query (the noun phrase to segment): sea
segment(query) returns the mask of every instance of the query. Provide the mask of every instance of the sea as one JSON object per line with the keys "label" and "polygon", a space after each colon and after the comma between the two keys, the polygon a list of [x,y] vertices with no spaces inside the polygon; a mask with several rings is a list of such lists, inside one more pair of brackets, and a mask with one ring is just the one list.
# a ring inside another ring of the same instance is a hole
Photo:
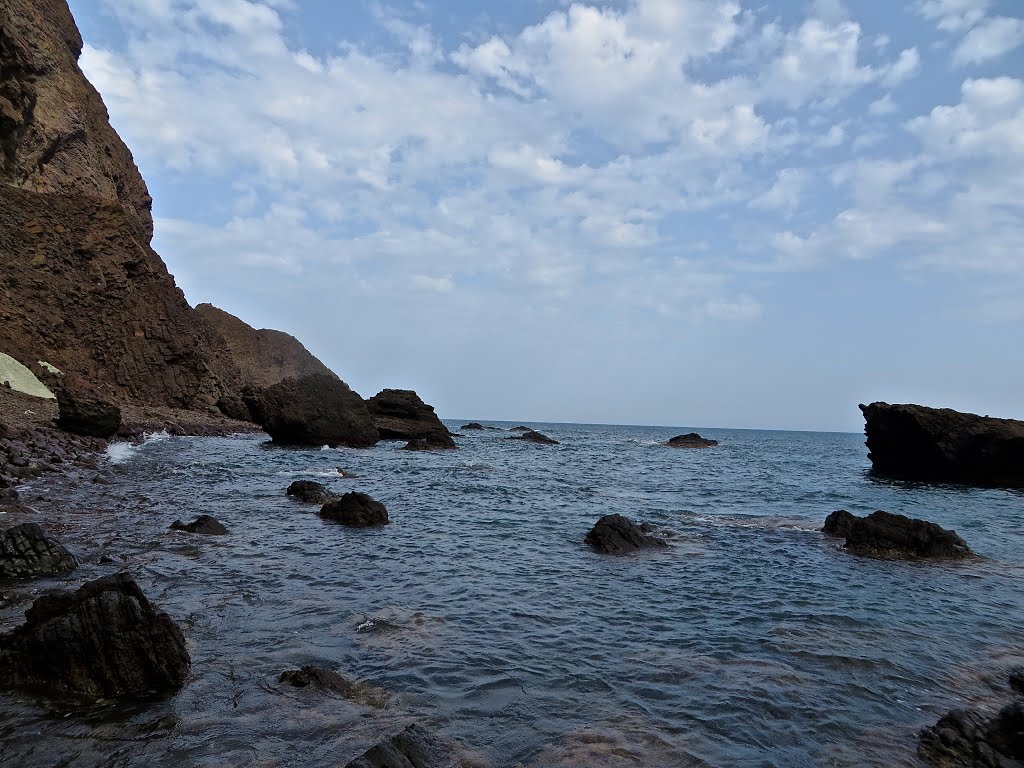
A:
{"label": "sea", "polygon": [[[675,450],[662,444],[688,427],[527,424],[560,441],[551,447],[510,440],[512,423],[491,422],[502,430],[464,433],[455,452],[407,452],[393,442],[365,450],[273,448],[261,434],[209,439],[152,435],[141,445],[114,444],[102,461],[100,481],[49,476],[22,487],[43,525],[80,557],[83,567],[66,577],[4,586],[0,632],[15,626],[36,595],[125,569],[184,628],[193,662],[191,677],[180,694],[156,701],[71,704],[12,694],[0,695],[0,765],[14,766],[343,766],[378,740],[415,722],[466,745],[471,761],[500,768],[515,766],[918,766],[916,734],[955,707],[994,711],[1007,701],[1006,670],[1024,661],[1024,491],[883,480],[872,475],[861,434],[702,429],[719,447]],[[879,509],[934,521],[961,534],[980,557],[959,563],[886,561],[853,556],[819,530],[827,514],[841,508],[860,515]],[[296,479],[317,480],[335,492],[362,491],[386,504],[392,523],[378,529],[351,529],[321,521],[315,507],[284,495]],[[582,542],[597,519],[612,512],[650,523],[668,536],[669,547],[625,556],[598,555]],[[363,685],[357,699],[279,684],[280,672],[308,664],[327,667]],[[205,537],[167,530],[170,523],[210,513],[230,529],[225,537]]]}

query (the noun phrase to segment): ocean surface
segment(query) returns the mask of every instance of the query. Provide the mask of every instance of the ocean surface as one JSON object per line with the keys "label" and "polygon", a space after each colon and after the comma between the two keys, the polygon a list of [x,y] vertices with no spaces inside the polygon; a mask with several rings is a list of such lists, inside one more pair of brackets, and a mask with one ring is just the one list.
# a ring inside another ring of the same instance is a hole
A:
{"label": "ocean surface", "polygon": [[[41,521],[86,563],[70,577],[1,587],[0,632],[14,626],[36,594],[125,569],[185,630],[194,664],[186,689],[167,701],[75,707],[8,694],[0,696],[0,764],[15,766],[342,766],[385,734],[416,721],[462,741],[492,766],[916,766],[916,732],[956,706],[1000,707],[1006,668],[1024,661],[1024,492],[878,480],[871,476],[861,434],[700,429],[722,445],[706,450],[671,449],[658,444],[689,428],[533,424],[562,445],[541,446],[505,439],[511,432],[468,432],[454,452],[403,452],[397,442],[366,450],[272,448],[263,436],[200,439],[157,436],[138,447],[113,446],[104,463],[110,483],[71,483],[52,476],[22,488]],[[982,557],[958,563],[910,563],[861,559],[817,531],[827,514],[841,507],[861,515],[879,509],[928,519],[959,532]],[[284,496],[294,479],[316,479],[336,491],[363,490],[386,504],[393,523],[381,529],[354,530],[321,522],[316,508]],[[672,532],[670,548],[623,557],[600,556],[581,543],[594,521],[616,512]],[[279,673],[306,664],[329,666],[388,699],[383,708],[277,684]],[[224,538],[168,532],[171,521],[213,514],[231,530]],[[98,565],[103,553],[123,559],[123,564]]]}

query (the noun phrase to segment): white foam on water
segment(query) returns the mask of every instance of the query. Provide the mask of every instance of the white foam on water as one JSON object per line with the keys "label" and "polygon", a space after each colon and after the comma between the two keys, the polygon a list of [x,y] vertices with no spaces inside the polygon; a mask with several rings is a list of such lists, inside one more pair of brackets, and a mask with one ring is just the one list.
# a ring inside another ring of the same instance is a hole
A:
{"label": "white foam on water", "polygon": [[152,443],[160,442],[169,438],[169,433],[164,431],[149,433],[144,433],[142,442],[137,444],[126,442],[117,442],[108,444],[106,452],[106,456],[109,462],[116,465],[124,463],[130,460],[136,456],[142,448]]}

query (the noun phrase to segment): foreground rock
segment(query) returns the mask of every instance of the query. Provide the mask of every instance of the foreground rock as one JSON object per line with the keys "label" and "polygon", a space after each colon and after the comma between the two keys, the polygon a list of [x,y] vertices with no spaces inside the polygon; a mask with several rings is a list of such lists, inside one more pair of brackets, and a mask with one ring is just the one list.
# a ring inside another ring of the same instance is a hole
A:
{"label": "foreground rock", "polygon": [[919,736],[918,755],[929,764],[943,768],[1019,768],[1024,757],[1024,702],[1019,701],[1006,706],[993,718],[987,718],[979,712],[971,710],[954,710],[940,719],[936,725],[925,729]]}
{"label": "foreground rock", "polygon": [[363,755],[348,763],[344,768],[458,768],[477,764],[463,758],[456,747],[418,725],[414,724],[399,733],[384,740],[367,750]]}
{"label": "foreground rock", "polygon": [[385,525],[389,523],[388,513],[385,506],[365,493],[349,492],[340,497],[329,502],[323,506],[319,514],[322,519],[352,527],[369,527]]}
{"label": "foreground rock", "polygon": [[291,482],[286,492],[288,496],[292,496],[303,502],[322,504],[326,503],[336,497],[323,485],[316,482],[304,480]]}
{"label": "foreground rock", "polygon": [[689,433],[672,438],[665,444],[672,447],[687,448],[703,448],[718,446],[720,441],[704,438],[697,433]]}
{"label": "foreground rock", "polygon": [[0,638],[0,681],[5,687],[30,689],[51,695],[76,695],[94,697],[134,696],[178,691],[186,681],[191,663],[182,631],[168,616],[150,604],[130,575],[118,574],[89,582],[76,591],[44,595],[36,600],[26,613],[26,623]]}
{"label": "foreground rock", "polygon": [[875,473],[905,479],[964,483],[974,485],[1024,487],[1024,421],[986,417],[944,409],[935,409],[917,405],[878,402],[860,406],[865,418],[866,443]]}
{"label": "foreground rock", "polygon": [[80,435],[105,439],[113,437],[121,426],[122,418],[120,408],[99,395],[84,388],[60,387],[56,393],[59,411],[57,426],[66,431]]}
{"label": "foreground rock", "polygon": [[68,550],[55,540],[47,536],[41,527],[35,523],[25,523],[0,531],[0,578],[16,578],[37,577],[69,572],[77,567],[78,563]]}
{"label": "foreground rock", "polygon": [[388,698],[386,692],[366,685],[351,681],[334,671],[311,665],[307,665],[298,670],[290,670],[282,673],[278,682],[300,688],[312,687],[334,693],[349,699],[380,708],[386,706]]}
{"label": "foreground rock", "polygon": [[881,511],[874,512],[865,518],[854,516],[844,510],[840,510],[829,515],[822,530],[826,533],[847,538],[845,548],[855,554],[888,559],[959,559],[973,555],[965,541],[954,532],[927,521]]}
{"label": "foreground rock", "polygon": [[422,401],[413,390],[385,389],[365,402],[382,440],[426,441],[429,450],[452,449],[457,447],[448,430],[437,416],[433,408]]}
{"label": "foreground rock", "polygon": [[271,437],[275,443],[289,445],[370,447],[378,441],[378,433],[363,400],[342,381],[332,375],[316,374],[296,379],[289,379],[246,396],[245,401],[254,419]]}
{"label": "foreground rock", "polygon": [[199,516],[195,521],[186,524],[178,519],[168,527],[173,530],[195,534],[208,535],[224,535],[228,534],[228,529],[212,516],[203,514]]}
{"label": "foreground rock", "polygon": [[520,435],[505,438],[509,440],[521,440],[537,444],[552,445],[560,444],[559,441],[553,439],[539,432],[532,430],[527,430]]}
{"label": "foreground rock", "polygon": [[666,541],[649,534],[649,528],[638,524],[619,514],[605,515],[598,521],[585,538],[584,542],[603,554],[625,554],[639,549],[666,547]]}

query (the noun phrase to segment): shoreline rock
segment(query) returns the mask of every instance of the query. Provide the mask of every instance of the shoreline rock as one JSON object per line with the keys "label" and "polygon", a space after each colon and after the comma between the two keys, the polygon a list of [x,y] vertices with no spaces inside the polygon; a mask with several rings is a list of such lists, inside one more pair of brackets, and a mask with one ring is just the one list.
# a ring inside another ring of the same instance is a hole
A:
{"label": "shoreline rock", "polygon": [[640,549],[655,548],[663,548],[668,546],[664,540],[650,534],[651,527],[640,525],[620,514],[612,514],[601,517],[586,536],[583,542],[599,552],[606,554],[626,554]]}
{"label": "shoreline rock", "polygon": [[448,430],[436,415],[433,407],[427,404],[412,390],[385,389],[367,400],[365,405],[382,440],[424,441],[417,447],[409,450],[438,450],[453,449],[457,447]]}
{"label": "shoreline rock", "polygon": [[827,534],[846,538],[845,549],[854,554],[882,559],[963,559],[975,556],[964,540],[953,531],[945,529],[935,523],[878,510],[865,517],[858,517],[844,510],[839,510],[829,515],[821,530]]}
{"label": "shoreline rock", "polygon": [[366,494],[357,492],[349,492],[325,504],[320,511],[319,516],[325,520],[351,527],[374,527],[386,525],[390,522],[386,507]]}
{"label": "shoreline rock", "polygon": [[32,521],[0,530],[0,578],[29,578],[70,572],[78,568],[78,561],[62,544],[47,535],[40,525]]}

